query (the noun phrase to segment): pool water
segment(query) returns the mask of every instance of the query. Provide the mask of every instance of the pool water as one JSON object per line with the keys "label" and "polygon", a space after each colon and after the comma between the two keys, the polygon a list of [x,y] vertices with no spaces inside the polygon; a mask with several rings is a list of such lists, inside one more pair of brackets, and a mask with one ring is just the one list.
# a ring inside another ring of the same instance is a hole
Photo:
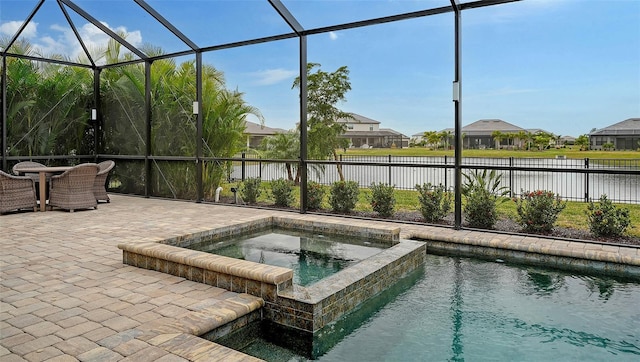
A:
{"label": "pool water", "polygon": [[197,250],[254,262],[289,268],[294,272],[293,283],[302,286],[308,286],[326,277],[342,270],[380,252],[390,246],[385,244],[368,239],[327,234],[312,233],[276,228],[270,228],[247,235],[218,241],[206,241],[191,245],[189,249]]}
{"label": "pool water", "polygon": [[[379,299],[367,306],[358,320],[342,324],[338,323],[332,328],[347,331],[331,347],[315,356],[319,361],[473,361],[478,360],[504,361],[511,360],[542,361],[555,360],[640,361],[640,283],[608,277],[582,275],[554,270],[458,257],[427,255],[424,271],[392,297]],[[306,360],[310,356],[302,356],[262,339],[257,339],[240,350],[246,353],[271,361]]]}

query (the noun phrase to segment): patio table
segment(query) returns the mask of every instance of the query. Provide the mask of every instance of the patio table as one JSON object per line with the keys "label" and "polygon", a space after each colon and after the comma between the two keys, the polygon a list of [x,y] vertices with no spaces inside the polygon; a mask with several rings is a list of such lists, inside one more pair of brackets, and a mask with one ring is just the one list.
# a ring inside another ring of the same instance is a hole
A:
{"label": "patio table", "polygon": [[57,174],[62,173],[72,168],[72,166],[56,166],[50,167],[44,166],[46,167],[34,167],[20,168],[19,171],[21,174],[32,173],[39,173],[39,181],[40,203],[40,211],[46,211],[46,175]]}

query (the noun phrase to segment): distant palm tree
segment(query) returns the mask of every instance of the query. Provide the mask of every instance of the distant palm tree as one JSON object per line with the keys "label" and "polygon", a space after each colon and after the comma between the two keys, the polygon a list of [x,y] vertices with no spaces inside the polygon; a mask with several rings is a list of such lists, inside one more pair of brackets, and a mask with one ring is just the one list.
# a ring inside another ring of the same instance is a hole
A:
{"label": "distant palm tree", "polygon": [[518,140],[518,148],[521,149],[525,148],[524,146],[525,142],[528,138],[528,133],[525,131],[519,131],[518,133],[514,135],[514,138]]}
{"label": "distant palm tree", "polygon": [[441,131],[439,134],[440,139],[443,145],[444,150],[445,149],[449,149],[450,141],[452,134],[452,132],[450,131]]}
{"label": "distant palm tree", "polygon": [[437,145],[441,138],[437,131],[427,131],[425,132],[424,133],[424,137],[426,140],[428,145],[432,146],[433,148],[437,148]]}
{"label": "distant palm tree", "polygon": [[[260,149],[265,157],[271,159],[297,159],[299,155],[300,149],[299,135],[298,132],[292,131],[285,133],[279,133],[273,136],[266,137],[262,142],[260,146]],[[297,164],[287,163],[284,166],[287,172],[288,180],[292,181],[299,182],[298,176],[296,173],[294,181],[294,173],[297,169]]]}
{"label": "distant palm tree", "polygon": [[582,150],[588,150],[589,148],[589,136],[585,134],[578,136],[574,143],[575,145],[581,147],[579,148],[582,152]]}
{"label": "distant palm tree", "polygon": [[501,131],[495,130],[497,131],[492,132],[492,136],[496,143],[496,149],[500,149],[501,145],[501,141],[505,138],[505,133],[504,135]]}

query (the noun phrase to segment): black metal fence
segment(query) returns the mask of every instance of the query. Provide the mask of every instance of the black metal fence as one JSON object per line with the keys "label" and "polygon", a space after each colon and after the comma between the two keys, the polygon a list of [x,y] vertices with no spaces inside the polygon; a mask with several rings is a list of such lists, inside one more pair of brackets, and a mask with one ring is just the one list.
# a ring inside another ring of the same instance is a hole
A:
{"label": "black metal fence", "polygon": [[[478,170],[496,170],[501,176],[502,186],[508,187],[512,197],[517,197],[523,192],[537,190],[548,190],[558,194],[565,200],[582,201],[596,200],[605,194],[612,201],[622,203],[640,203],[640,159],[571,159],[557,158],[553,159],[537,158],[473,158],[462,158],[462,172],[468,174]],[[369,187],[373,183],[385,183],[403,190],[414,190],[416,185],[427,183],[435,185],[442,184],[452,191],[454,183],[454,158],[446,156],[442,157],[418,156],[389,156],[343,156],[337,161],[308,161],[308,179],[326,185],[340,180],[338,169],[339,166],[346,180],[356,181],[362,187]],[[266,181],[287,177],[286,164],[293,165],[294,171],[298,166],[298,160],[270,160],[240,157],[235,159],[233,170],[230,177],[235,180],[258,177]]]}

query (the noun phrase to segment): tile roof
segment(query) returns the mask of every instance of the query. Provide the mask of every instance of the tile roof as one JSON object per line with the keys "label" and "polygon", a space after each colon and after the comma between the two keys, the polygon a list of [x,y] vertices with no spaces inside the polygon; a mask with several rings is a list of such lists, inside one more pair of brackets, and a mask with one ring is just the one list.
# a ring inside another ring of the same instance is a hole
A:
{"label": "tile roof", "polygon": [[506,132],[516,132],[525,131],[525,129],[514,125],[499,119],[486,119],[482,120],[479,120],[463,127],[461,132],[470,133],[487,133],[489,134],[495,131]]}
{"label": "tile roof", "polygon": [[593,132],[588,134],[592,136],[601,135],[640,135],[640,118],[630,118],[623,121],[614,124],[604,128],[599,129]]}
{"label": "tile roof", "polygon": [[287,131],[283,129],[279,128],[272,128],[249,121],[245,121],[245,129],[244,133],[254,135],[274,135],[278,133],[286,133]]}
{"label": "tile roof", "polygon": [[352,123],[371,124],[380,124],[381,122],[368,118],[358,114],[352,113],[350,113],[353,118],[353,119],[342,118],[337,120],[338,123]]}

